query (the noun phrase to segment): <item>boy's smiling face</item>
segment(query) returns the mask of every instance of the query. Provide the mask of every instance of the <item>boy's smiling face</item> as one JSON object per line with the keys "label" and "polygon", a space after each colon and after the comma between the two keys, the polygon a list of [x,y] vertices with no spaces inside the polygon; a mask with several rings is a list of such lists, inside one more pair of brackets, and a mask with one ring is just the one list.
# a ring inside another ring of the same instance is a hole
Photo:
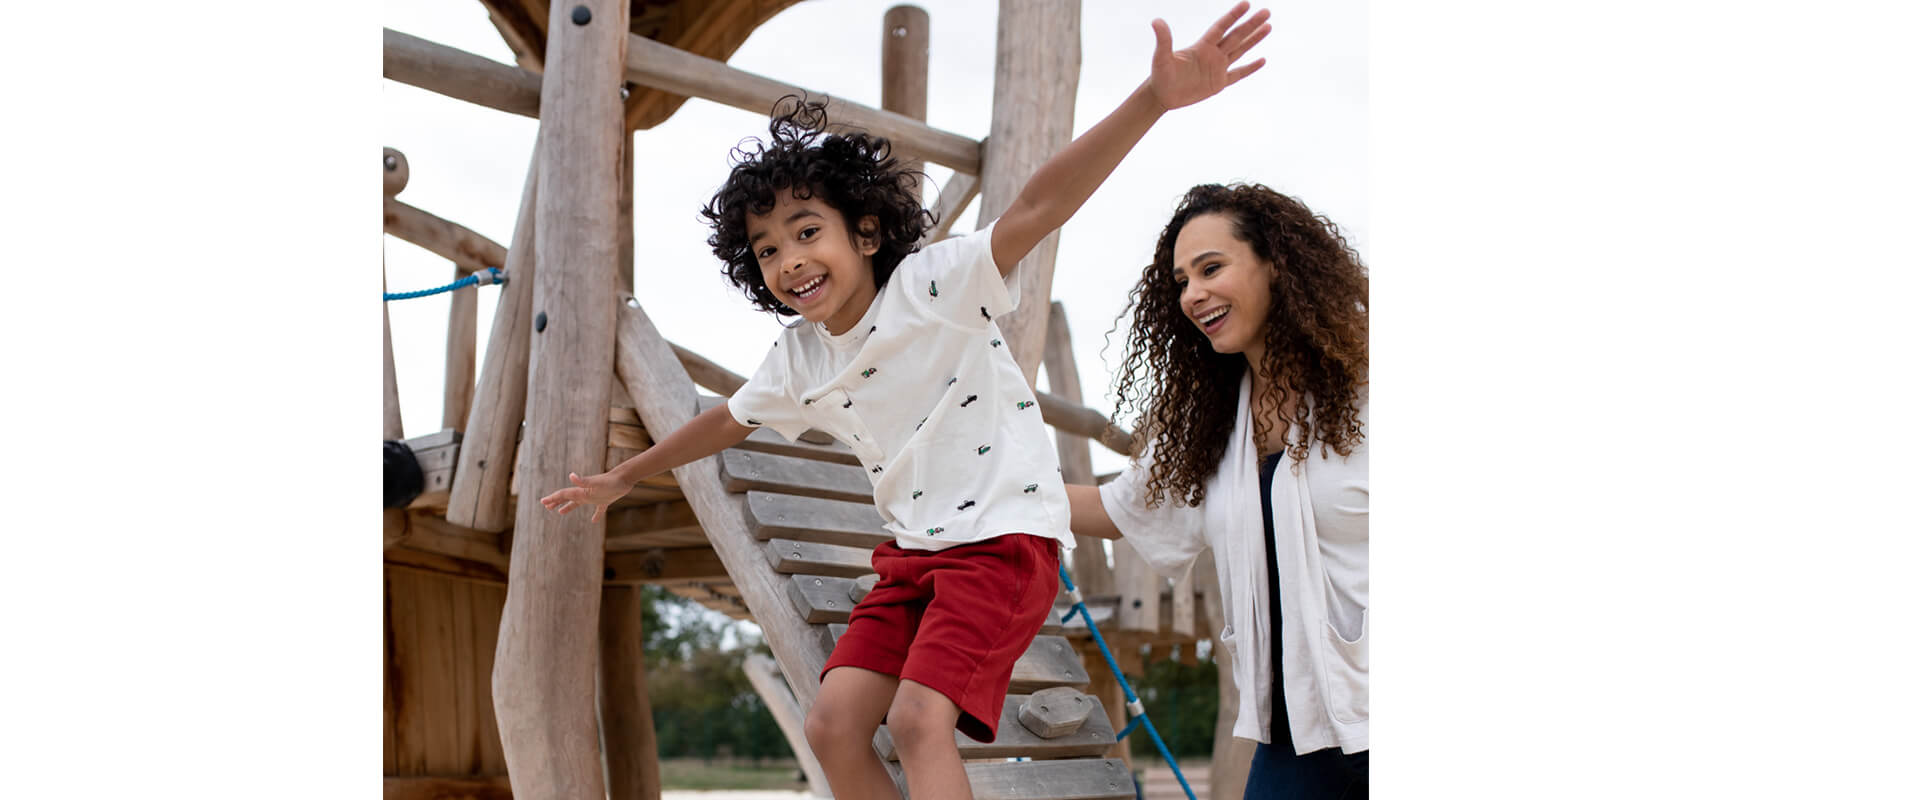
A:
{"label": "boy's smiling face", "polygon": [[877,294],[871,258],[879,249],[872,216],[859,221],[867,235],[850,230],[842,214],[817,195],[804,199],[796,198],[790,190],[777,191],[775,206],[766,214],[747,213],[746,226],[749,244],[765,284],[775,297],[810,322],[821,323],[835,336],[847,332],[863,317]]}

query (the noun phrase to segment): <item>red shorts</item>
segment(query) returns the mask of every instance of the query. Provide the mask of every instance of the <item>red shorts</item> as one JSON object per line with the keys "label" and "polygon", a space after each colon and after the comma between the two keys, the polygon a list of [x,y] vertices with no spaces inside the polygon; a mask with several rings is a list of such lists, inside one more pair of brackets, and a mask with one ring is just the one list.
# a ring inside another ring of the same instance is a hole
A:
{"label": "red shorts", "polygon": [[877,546],[871,562],[880,580],[852,611],[848,630],[840,637],[821,675],[841,666],[854,666],[926,685],[955,702],[961,712],[956,728],[980,742],[993,742],[1015,662],[1024,654],[1052,609],[1058,589],[1059,550],[1055,540],[1023,534],[1008,534],[937,551],[907,550],[888,542]]}

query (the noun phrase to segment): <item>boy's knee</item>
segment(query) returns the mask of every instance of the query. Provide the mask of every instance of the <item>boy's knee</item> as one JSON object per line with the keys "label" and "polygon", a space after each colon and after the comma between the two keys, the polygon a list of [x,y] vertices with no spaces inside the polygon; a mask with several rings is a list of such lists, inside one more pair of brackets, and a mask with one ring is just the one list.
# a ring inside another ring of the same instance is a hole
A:
{"label": "boy's knee", "polygon": [[804,734],[810,747],[816,754],[836,749],[847,741],[857,741],[858,734],[847,715],[828,705],[816,704],[807,714],[803,727]]}
{"label": "boy's knee", "polygon": [[897,696],[888,711],[887,722],[889,733],[898,745],[906,747],[952,739],[952,727],[943,714],[944,709],[938,708],[923,697],[903,692]]}

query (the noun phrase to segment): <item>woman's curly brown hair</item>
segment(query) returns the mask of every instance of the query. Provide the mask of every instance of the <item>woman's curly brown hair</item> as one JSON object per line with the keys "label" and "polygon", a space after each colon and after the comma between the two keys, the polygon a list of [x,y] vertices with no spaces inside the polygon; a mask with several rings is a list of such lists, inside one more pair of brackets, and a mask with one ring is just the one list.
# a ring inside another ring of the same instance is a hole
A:
{"label": "woman's curly brown hair", "polygon": [[776,192],[789,191],[803,200],[817,194],[840,213],[850,233],[863,217],[876,217],[879,249],[872,258],[876,287],[883,287],[903,257],[917,250],[922,236],[934,223],[933,215],[922,207],[916,189],[924,174],[904,168],[892,155],[888,139],[854,131],[828,131],[825,103],[790,94],[777,101],[769,126],[770,142],[751,140],[734,148],[730,176],[700,213],[714,231],[707,241],[723,264],[724,276],[762,310],[786,317],[798,314],[776,299],[767,287],[748,240],[746,215],[770,213],[776,202]]}
{"label": "woman's curly brown hair", "polygon": [[[1230,220],[1236,238],[1247,243],[1255,255],[1274,266],[1262,372],[1280,378],[1255,387],[1255,408],[1286,408],[1288,399],[1309,396],[1314,400],[1308,421],[1314,441],[1344,456],[1365,437],[1357,418],[1368,376],[1368,275],[1359,257],[1331,221],[1314,213],[1298,200],[1259,184],[1206,184],[1189,189],[1159,238],[1153,260],[1129,296],[1133,320],[1117,385],[1116,421],[1129,407],[1143,412],[1135,434],[1135,451],[1151,441],[1155,453],[1147,485],[1148,507],[1156,507],[1169,494],[1186,505],[1197,505],[1205,498],[1205,482],[1218,468],[1234,428],[1239,380],[1249,365],[1242,354],[1218,354],[1180,307],[1180,290],[1172,273],[1174,244],[1185,225],[1198,215],[1219,214]],[[1296,465],[1307,457],[1309,446],[1301,440],[1287,450]],[[1263,414],[1255,414],[1255,441],[1263,441],[1269,431]],[[1281,417],[1283,438],[1298,421],[1298,411]]]}

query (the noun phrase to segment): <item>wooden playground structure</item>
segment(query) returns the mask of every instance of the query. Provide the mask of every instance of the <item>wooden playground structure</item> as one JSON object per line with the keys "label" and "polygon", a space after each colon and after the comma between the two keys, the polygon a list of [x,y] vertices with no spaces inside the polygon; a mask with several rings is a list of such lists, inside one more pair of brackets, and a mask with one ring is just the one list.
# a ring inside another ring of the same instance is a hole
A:
{"label": "wooden playground structure", "polygon": [[[504,246],[396,198],[409,180],[406,156],[384,152],[384,232],[452,260],[456,278],[497,267],[506,273],[483,360],[476,357],[478,288],[455,289],[449,313],[441,432],[407,441],[425,476],[423,494],[384,515],[384,794],[386,798],[658,798],[660,781],[641,644],[639,585],[653,584],[760,627],[774,659],[749,661],[748,672],[800,759],[816,794],[827,792],[798,727],[818,690],[818,675],[869,573],[869,549],[886,540],[867,477],[849,449],[814,431],[795,443],[762,429],[738,446],[639,485],[598,523],[585,514],[554,515],[528,499],[569,472],[596,473],[632,455],[737,389],[743,377],[661,336],[634,293],[634,148],[691,97],[765,114],[781,96],[803,90],[724,63],[755,28],[798,0],[481,1],[519,63],[507,65],[391,30],[384,31],[385,78],[541,122],[511,240]],[[885,136],[907,157],[953,168],[954,175],[937,193],[938,239],[977,195],[981,221],[995,219],[1042,161],[1069,141],[1079,72],[1079,3],[1000,0],[991,133],[981,142],[925,125],[928,14],[898,5],[883,17],[882,109],[830,99],[835,121]],[[977,798],[1133,798],[1132,763],[1113,734],[1127,722],[1121,692],[1080,620],[1044,627],[1016,668],[997,742],[984,745],[956,733]],[[1124,671],[1175,652],[1187,660],[1222,618],[1212,570],[1202,566],[1177,585],[1158,577],[1125,543],[1083,539],[1070,567]],[[1030,383],[1045,369],[1051,391],[1038,396],[1068,483],[1092,483],[1091,442],[1125,454],[1132,438],[1083,402],[1060,304],[1028,302],[999,323]],[[1042,737],[1019,720],[1023,701],[1056,686],[1086,692],[1094,712],[1073,731]],[[1233,686],[1224,664],[1211,785],[1219,797],[1238,797],[1251,745],[1230,738]],[[1022,297],[1050,298],[1057,233],[1021,264]],[[385,342],[384,440],[403,438],[390,331]],[[874,745],[901,780],[885,728]]]}

